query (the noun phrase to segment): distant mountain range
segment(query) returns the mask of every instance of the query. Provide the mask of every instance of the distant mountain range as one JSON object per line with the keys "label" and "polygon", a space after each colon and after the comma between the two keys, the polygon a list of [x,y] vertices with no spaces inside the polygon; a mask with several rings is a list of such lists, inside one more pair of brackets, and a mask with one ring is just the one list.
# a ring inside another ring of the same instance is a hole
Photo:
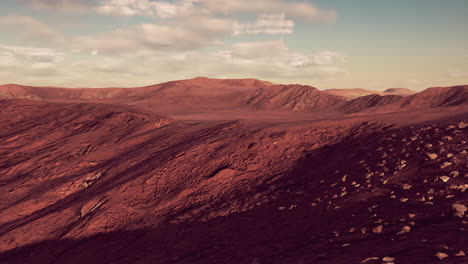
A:
{"label": "distant mountain range", "polygon": [[294,84],[288,85],[278,84],[252,79],[213,79],[200,77],[187,80],[175,81],[143,87],[131,88],[71,88],[37,87],[9,84],[0,86],[0,98],[10,98],[62,102],[79,102],[88,101],[125,104],[138,106],[156,111],[169,108],[182,110],[199,109],[203,110],[250,109],[283,111],[331,113],[344,113],[373,111],[386,112],[468,104],[468,86],[459,86],[430,88],[418,93],[408,89],[400,88],[394,88],[381,92],[359,89],[334,89],[322,91],[310,86]]}

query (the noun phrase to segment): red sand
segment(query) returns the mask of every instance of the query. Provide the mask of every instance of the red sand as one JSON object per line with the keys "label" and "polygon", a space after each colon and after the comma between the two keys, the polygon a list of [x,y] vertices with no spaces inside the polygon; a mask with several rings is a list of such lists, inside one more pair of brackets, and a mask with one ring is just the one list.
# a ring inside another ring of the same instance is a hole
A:
{"label": "red sand", "polygon": [[[37,99],[38,100],[3,99],[0,104],[0,263],[344,263],[360,263],[369,258],[365,263],[383,263],[383,257],[395,258],[394,263],[466,263],[468,259],[459,252],[468,253],[467,215],[456,216],[453,205],[468,206],[467,185],[468,114],[467,87],[436,88],[408,97],[360,97],[355,102],[328,95],[308,86],[280,86],[255,80],[216,80],[198,78],[191,80],[133,89],[112,89],[100,90],[8,87],[9,95],[4,97]],[[449,255],[442,261],[435,256],[438,251]],[[233,109],[220,110],[227,101]]]}

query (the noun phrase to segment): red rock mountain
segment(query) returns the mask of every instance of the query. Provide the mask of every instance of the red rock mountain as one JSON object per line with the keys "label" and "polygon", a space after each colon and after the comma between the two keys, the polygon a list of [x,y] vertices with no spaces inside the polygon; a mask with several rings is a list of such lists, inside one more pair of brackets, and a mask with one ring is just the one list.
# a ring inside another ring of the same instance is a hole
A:
{"label": "red rock mountain", "polygon": [[[417,94],[406,96],[411,92],[405,89],[395,89],[387,90],[384,94],[392,93],[405,94],[405,97],[390,95],[379,96],[374,94],[363,96],[350,100],[326,91],[324,92],[310,86],[302,85],[278,85],[263,81],[251,79],[227,80],[201,78],[170,82],[146,87],[130,88],[80,89],[22,86],[16,85],[6,85],[0,86],[0,97],[64,102],[65,101],[90,101],[129,104],[156,110],[162,108],[196,110],[249,109],[306,112],[357,112],[369,109],[383,111],[399,111],[400,107],[404,109],[416,109],[441,106],[466,104],[468,86],[461,86],[441,88],[432,88]],[[349,90],[345,90],[345,94],[349,94]],[[362,94],[363,89],[357,91]]]}
{"label": "red rock mountain", "polygon": [[324,90],[324,92],[330,94],[338,96],[347,97],[345,98],[353,99],[364,96],[371,95],[379,95],[383,96],[388,95],[409,96],[415,94],[416,92],[412,90],[404,88],[392,88],[388,89],[383,92],[369,90],[358,88],[356,89],[330,89]]}

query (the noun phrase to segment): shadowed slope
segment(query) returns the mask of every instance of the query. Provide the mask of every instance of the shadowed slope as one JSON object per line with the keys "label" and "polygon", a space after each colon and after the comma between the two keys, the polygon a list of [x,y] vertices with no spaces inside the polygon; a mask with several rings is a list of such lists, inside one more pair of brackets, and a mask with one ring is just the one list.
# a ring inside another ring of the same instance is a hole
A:
{"label": "shadowed slope", "polygon": [[361,117],[325,121],[278,123],[247,123],[236,121],[189,123],[175,122],[150,112],[99,104],[62,104],[28,101],[0,100],[0,143],[1,148],[0,165],[2,172],[0,187],[0,261],[7,263],[253,263],[359,263],[369,258],[378,258],[365,263],[381,263],[382,258],[388,256],[396,259],[396,263],[441,263],[434,255],[442,251],[449,256],[444,263],[462,263],[468,259],[455,254],[468,251],[463,218],[454,215],[453,204],[466,205],[467,149],[468,131],[466,115],[454,113],[439,120],[433,116],[420,114],[420,120],[416,123],[401,125],[398,115],[371,118]]}

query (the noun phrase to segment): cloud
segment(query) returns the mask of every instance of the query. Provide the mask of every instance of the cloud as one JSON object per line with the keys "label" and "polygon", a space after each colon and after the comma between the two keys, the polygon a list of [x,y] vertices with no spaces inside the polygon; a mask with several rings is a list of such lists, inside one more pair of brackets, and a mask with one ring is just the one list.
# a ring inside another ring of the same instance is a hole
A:
{"label": "cloud", "polygon": [[468,78],[468,72],[467,70],[459,69],[451,69],[447,71],[448,76],[451,78]]}
{"label": "cloud", "polygon": [[18,30],[18,38],[25,41],[42,42],[47,42],[56,44],[61,42],[65,39],[56,31],[47,25],[44,24],[31,17],[27,16],[19,15],[8,15],[0,18],[0,27],[6,30],[14,28]]}
{"label": "cloud", "polygon": [[101,2],[96,9],[98,13],[117,16],[153,16],[165,19],[180,17],[216,14],[230,15],[240,13],[250,14],[253,13],[263,13],[284,14],[289,17],[299,19],[310,22],[326,22],[335,21],[337,14],[335,10],[327,10],[321,9],[310,3],[294,1],[278,0],[242,0],[230,1],[208,0],[187,0],[165,1],[135,0],[107,0]]}
{"label": "cloud", "polygon": [[14,46],[10,46],[0,45],[0,51],[2,51],[5,56],[9,56],[10,58],[14,58],[15,60],[26,61],[30,61],[44,63],[56,63],[64,61],[64,55],[62,52],[58,52],[52,49],[48,48],[35,48]]}
{"label": "cloud", "polygon": [[223,53],[236,58],[252,59],[265,58],[286,64],[292,67],[304,67],[318,65],[340,65],[346,63],[347,60],[345,55],[337,52],[325,51],[313,54],[307,55],[306,54],[290,52],[285,44],[283,39],[278,39],[274,40],[249,42],[241,42],[232,45],[231,50],[227,51]]}
{"label": "cloud", "polygon": [[59,64],[64,61],[64,54],[49,48],[36,48],[13,46],[0,45],[0,68],[11,75],[42,77],[54,75],[57,71]]}
{"label": "cloud", "polygon": [[254,58],[260,58],[276,56],[282,56],[288,53],[288,50],[283,41],[284,40],[279,39],[279,40],[262,41],[250,42],[243,42],[234,44],[230,53],[233,57],[253,59]]}
{"label": "cloud", "polygon": [[198,0],[198,2],[202,3],[205,7],[214,12],[219,12],[224,14],[245,13],[256,13],[260,12],[265,13],[284,13],[289,17],[296,18],[311,22],[330,22],[335,20],[337,16],[336,10],[323,10],[310,3],[293,1],[279,0],[243,0],[229,1],[207,0]]}
{"label": "cloud", "polygon": [[234,22],[207,17],[205,18],[201,17],[196,20],[197,23],[192,23],[191,20],[184,20],[183,26],[176,23],[168,25],[163,25],[147,23],[113,31],[99,36],[86,36],[78,37],[76,42],[77,48],[92,50],[94,53],[99,52],[111,53],[120,52],[130,52],[135,53],[136,50],[185,50],[196,49],[206,45],[211,45],[216,43],[216,39],[219,35],[232,33]]}
{"label": "cloud", "polygon": [[116,16],[137,16],[135,15],[154,17],[156,16],[165,19],[183,16],[200,15],[206,15],[208,11],[195,5],[193,1],[185,0],[181,0],[173,2],[165,1],[135,0],[107,0],[102,2],[96,9],[98,13]]}
{"label": "cloud", "polygon": [[273,35],[274,34],[292,34],[294,26],[294,21],[285,19],[285,14],[262,14],[257,17],[257,19],[254,23],[238,24],[233,35],[250,34],[248,35],[255,34],[261,34],[261,33]]}
{"label": "cloud", "polygon": [[199,76],[210,76],[222,78],[241,78],[250,77],[281,82],[287,81],[294,82],[305,80],[311,83],[318,80],[336,79],[347,75],[346,62],[346,56],[337,52],[324,51],[308,54],[290,52],[283,40],[275,40],[237,43],[226,47],[221,51],[169,51],[149,50],[132,53],[126,53],[116,56],[112,54],[93,56],[88,60],[75,63],[70,71],[76,73],[79,78],[86,76],[86,80],[96,80],[95,86],[133,86],[144,85],[177,79],[189,78]]}
{"label": "cloud", "polygon": [[92,0],[19,0],[25,3],[33,7],[33,8],[49,10],[67,12],[78,12],[88,10],[92,5]]}

